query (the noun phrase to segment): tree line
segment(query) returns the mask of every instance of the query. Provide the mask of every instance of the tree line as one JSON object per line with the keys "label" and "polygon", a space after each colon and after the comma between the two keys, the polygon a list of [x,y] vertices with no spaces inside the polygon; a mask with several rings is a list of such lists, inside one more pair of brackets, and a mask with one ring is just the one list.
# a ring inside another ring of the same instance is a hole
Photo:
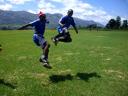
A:
{"label": "tree line", "polygon": [[128,20],[125,20],[121,21],[121,17],[119,16],[117,16],[116,19],[113,19],[113,18],[109,20],[105,27],[105,28],[110,29],[128,29]]}
{"label": "tree line", "polygon": [[[109,20],[107,24],[103,27],[99,26],[96,24],[91,24],[85,27],[80,26],[76,26],[80,29],[90,29],[88,30],[97,29],[95,30],[104,29],[102,30],[107,29],[127,29],[128,31],[128,20],[121,20],[121,17],[119,16],[117,16],[116,19],[113,19],[113,18]],[[0,30],[11,30],[16,29],[21,25],[15,25],[17,24],[13,25],[14,24],[8,25],[1,25],[0,23]],[[32,28],[27,28],[30,29]],[[52,28],[55,29],[57,28]]]}

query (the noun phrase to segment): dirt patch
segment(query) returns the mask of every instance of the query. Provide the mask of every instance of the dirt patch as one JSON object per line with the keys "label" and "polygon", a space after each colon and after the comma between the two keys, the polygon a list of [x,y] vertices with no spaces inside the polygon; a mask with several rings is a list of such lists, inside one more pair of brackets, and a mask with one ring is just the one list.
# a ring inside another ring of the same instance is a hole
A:
{"label": "dirt patch", "polygon": [[104,60],[109,61],[111,60],[111,58],[107,58]]}
{"label": "dirt patch", "polygon": [[123,80],[125,80],[126,74],[120,71],[116,70],[104,70],[105,73],[109,74],[113,74],[116,75],[114,76]]}
{"label": "dirt patch", "polygon": [[47,74],[41,73],[27,73],[27,75],[33,78],[43,78],[49,76]]}
{"label": "dirt patch", "polygon": [[78,52],[73,52],[75,53],[71,52],[65,52],[64,54],[69,56],[73,55],[77,55],[81,53]]}
{"label": "dirt patch", "polygon": [[71,69],[66,69],[68,70],[62,70],[57,73],[61,74],[67,74],[71,73]]}
{"label": "dirt patch", "polygon": [[28,59],[27,58],[27,56],[19,56],[18,59],[19,61],[24,60]]}
{"label": "dirt patch", "polygon": [[62,57],[60,56],[55,59],[58,61],[62,61]]}

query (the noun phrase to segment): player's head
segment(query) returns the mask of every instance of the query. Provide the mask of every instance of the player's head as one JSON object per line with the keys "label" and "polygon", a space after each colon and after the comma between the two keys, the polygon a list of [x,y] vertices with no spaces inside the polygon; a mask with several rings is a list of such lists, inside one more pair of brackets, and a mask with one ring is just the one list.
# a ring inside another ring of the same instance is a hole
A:
{"label": "player's head", "polygon": [[38,15],[40,20],[45,20],[46,19],[46,15],[42,12],[40,10],[40,13]]}
{"label": "player's head", "polygon": [[73,10],[71,9],[69,9],[67,13],[68,16],[72,16],[73,14]]}

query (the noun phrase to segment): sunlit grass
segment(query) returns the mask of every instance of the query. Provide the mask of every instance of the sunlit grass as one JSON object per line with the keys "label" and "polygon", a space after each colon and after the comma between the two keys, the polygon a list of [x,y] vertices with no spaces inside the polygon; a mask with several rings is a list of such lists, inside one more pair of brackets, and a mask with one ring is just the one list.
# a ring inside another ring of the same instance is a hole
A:
{"label": "sunlit grass", "polygon": [[29,30],[20,31],[16,30],[10,31],[0,31],[0,43],[2,46],[2,51],[0,51],[0,96],[128,96],[128,32],[118,31],[102,31],[96,32],[98,31],[79,30],[78,36],[72,29],[70,31],[73,41],[72,43],[59,43],[57,47],[51,42],[50,38],[56,34],[55,30],[46,30],[46,38],[51,45],[50,49],[49,58],[50,64],[54,68],[50,70],[43,67],[39,61],[39,58],[41,54],[41,49],[34,44],[32,40],[33,31]]}

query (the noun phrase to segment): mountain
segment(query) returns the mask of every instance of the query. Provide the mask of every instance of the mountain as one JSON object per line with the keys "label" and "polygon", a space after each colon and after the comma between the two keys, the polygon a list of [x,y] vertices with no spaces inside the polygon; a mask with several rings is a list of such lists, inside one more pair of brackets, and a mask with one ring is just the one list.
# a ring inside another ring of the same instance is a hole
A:
{"label": "mountain", "polygon": [[25,11],[6,11],[0,10],[0,24],[24,24],[29,22],[32,21],[38,17],[34,14],[30,13],[29,13]]}
{"label": "mountain", "polygon": [[[21,25],[26,24],[37,19],[38,17],[38,15],[37,14],[33,14],[25,11],[6,11],[0,10],[0,24],[1,26],[5,25],[12,26],[17,25]],[[46,14],[47,18],[50,22],[47,26],[47,28],[56,28],[58,24],[59,19],[62,17],[62,14],[57,14],[59,13],[54,14],[50,14],[48,13]],[[88,26],[89,25],[96,24],[101,27],[103,27],[103,25],[94,21],[90,21],[84,20],[78,18],[74,18],[75,21],[77,26],[84,27]]]}

